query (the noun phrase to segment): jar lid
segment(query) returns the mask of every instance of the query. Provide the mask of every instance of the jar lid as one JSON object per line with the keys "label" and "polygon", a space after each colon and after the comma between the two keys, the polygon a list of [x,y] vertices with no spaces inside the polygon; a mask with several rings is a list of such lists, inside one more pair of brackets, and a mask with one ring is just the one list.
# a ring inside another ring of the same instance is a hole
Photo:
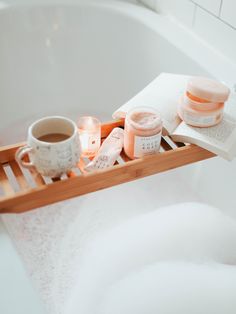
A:
{"label": "jar lid", "polygon": [[215,80],[203,77],[193,77],[189,79],[187,86],[187,91],[194,96],[198,97],[199,98],[207,100],[210,102],[225,102],[228,98],[230,93],[230,89],[228,87],[221,83]]}
{"label": "jar lid", "polygon": [[150,130],[162,126],[162,120],[159,112],[153,108],[148,106],[137,106],[132,109],[127,113],[126,118],[129,122],[135,129],[142,130]]}

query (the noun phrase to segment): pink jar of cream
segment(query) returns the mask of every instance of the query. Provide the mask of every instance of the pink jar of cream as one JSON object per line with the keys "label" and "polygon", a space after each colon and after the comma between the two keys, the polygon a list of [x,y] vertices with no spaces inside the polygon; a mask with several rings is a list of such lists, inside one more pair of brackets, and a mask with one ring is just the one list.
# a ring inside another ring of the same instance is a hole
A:
{"label": "pink jar of cream", "polygon": [[228,99],[230,92],[229,88],[223,84],[219,82],[212,79],[201,77],[192,77],[188,82],[186,92],[182,97],[180,101],[178,109],[178,113],[181,119],[186,123],[193,126],[200,127],[208,127],[213,126],[219,123],[223,119],[224,102]]}
{"label": "pink jar of cream", "polygon": [[129,158],[133,159],[141,157],[159,152],[160,144],[161,140],[162,126],[162,122],[159,114],[154,108],[146,107],[136,107],[127,113],[125,120],[124,139],[124,149],[126,154]]}

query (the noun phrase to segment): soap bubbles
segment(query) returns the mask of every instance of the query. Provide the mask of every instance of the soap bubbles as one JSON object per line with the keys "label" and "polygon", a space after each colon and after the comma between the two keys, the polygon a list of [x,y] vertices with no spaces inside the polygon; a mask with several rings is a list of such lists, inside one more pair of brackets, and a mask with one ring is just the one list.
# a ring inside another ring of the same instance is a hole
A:
{"label": "soap bubbles", "polygon": [[78,265],[77,284],[72,294],[66,313],[97,314],[131,314],[178,313],[185,314],[206,313],[210,314],[223,313],[232,314],[236,312],[236,301],[235,297],[236,281],[236,222],[218,210],[209,206],[197,203],[186,203],[163,208],[131,219],[97,237],[87,248],[82,262]]}

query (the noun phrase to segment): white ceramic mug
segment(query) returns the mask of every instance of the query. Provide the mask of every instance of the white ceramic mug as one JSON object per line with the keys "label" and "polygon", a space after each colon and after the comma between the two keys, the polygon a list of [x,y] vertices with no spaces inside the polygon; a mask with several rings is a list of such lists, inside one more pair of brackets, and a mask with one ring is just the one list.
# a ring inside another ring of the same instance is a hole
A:
{"label": "white ceramic mug", "polygon": [[[16,159],[21,166],[28,168],[35,167],[40,174],[51,177],[58,177],[75,167],[80,158],[81,152],[78,130],[76,124],[68,118],[57,116],[43,118],[35,122],[29,127],[28,132],[27,145],[18,149],[16,153]],[[50,135],[53,134],[62,134],[69,138],[54,142],[39,140],[44,136]],[[22,159],[28,154],[31,162],[27,162]]]}

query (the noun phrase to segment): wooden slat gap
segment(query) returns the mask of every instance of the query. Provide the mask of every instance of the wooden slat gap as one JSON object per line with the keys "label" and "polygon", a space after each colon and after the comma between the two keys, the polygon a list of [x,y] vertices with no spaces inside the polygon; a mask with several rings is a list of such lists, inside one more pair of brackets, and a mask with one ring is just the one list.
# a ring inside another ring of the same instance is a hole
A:
{"label": "wooden slat gap", "polygon": [[14,190],[10,184],[10,183],[4,169],[3,165],[0,164],[0,184],[2,188],[4,193],[6,194],[4,195],[10,195],[14,194]]}
{"label": "wooden slat gap", "polygon": [[11,160],[10,162],[9,160],[9,164],[15,176],[20,188],[24,190],[30,188],[30,186],[27,181],[21,169],[18,164],[15,160]]}

